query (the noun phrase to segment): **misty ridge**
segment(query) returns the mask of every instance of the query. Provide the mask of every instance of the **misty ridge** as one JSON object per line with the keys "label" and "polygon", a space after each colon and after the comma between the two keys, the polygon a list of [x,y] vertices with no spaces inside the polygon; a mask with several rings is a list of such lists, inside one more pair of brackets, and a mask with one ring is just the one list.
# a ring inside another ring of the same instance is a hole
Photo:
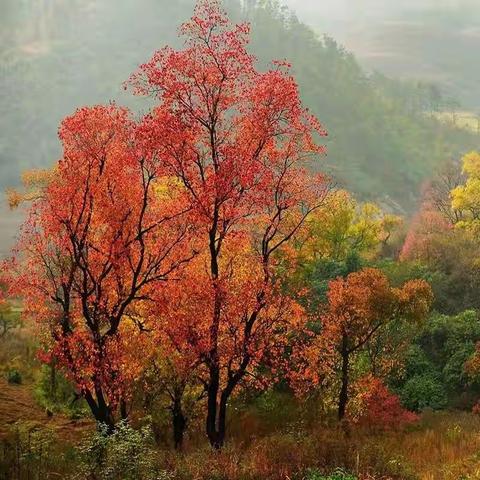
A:
{"label": "misty ridge", "polygon": [[[236,18],[247,18],[252,24],[252,49],[264,66],[272,58],[285,58],[292,62],[305,101],[322,120],[331,135],[327,143],[329,155],[321,164],[339,183],[352,189],[360,198],[373,199],[398,212],[412,211],[416,204],[421,184],[441,162],[458,157],[476,145],[477,137],[462,129],[446,129],[442,123],[427,117],[434,110],[467,116],[474,121],[480,104],[479,67],[476,58],[480,41],[480,5],[474,1],[431,1],[330,0],[324,1],[290,0],[286,2],[226,0],[225,4]],[[59,122],[79,106],[114,101],[128,106],[141,113],[149,108],[148,101],[136,99],[123,91],[122,84],[136,67],[155,50],[166,44],[178,45],[177,26],[188,17],[194,1],[145,0],[116,2],[109,0],[30,0],[20,3],[7,0],[2,3],[0,23],[0,103],[3,114],[0,119],[0,188],[18,185],[22,170],[51,166],[60,153],[56,132]],[[4,236],[10,237],[16,220],[3,209]]]}

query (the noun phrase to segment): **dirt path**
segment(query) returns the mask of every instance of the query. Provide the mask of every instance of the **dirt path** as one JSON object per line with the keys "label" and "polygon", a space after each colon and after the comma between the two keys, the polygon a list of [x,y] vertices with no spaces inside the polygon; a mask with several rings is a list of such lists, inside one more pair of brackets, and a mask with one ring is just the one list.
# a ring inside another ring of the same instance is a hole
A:
{"label": "dirt path", "polygon": [[47,416],[45,411],[35,402],[30,385],[11,385],[4,379],[0,377],[0,438],[6,437],[13,424],[17,421],[26,421],[31,422],[35,425],[53,428],[61,439],[69,441],[73,441],[78,438],[80,434],[93,430],[93,422],[87,419],[73,420],[59,414],[55,414],[51,417]]}

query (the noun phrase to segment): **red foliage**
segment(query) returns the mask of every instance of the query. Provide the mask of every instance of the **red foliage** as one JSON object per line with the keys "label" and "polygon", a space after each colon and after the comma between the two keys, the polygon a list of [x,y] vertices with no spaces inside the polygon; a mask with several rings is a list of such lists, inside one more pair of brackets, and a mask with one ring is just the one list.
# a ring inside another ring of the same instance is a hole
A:
{"label": "red foliage", "polygon": [[452,226],[439,211],[426,204],[414,218],[412,221],[400,254],[400,260],[421,260],[433,263],[443,254],[441,247],[436,240],[452,230]]}
{"label": "red foliage", "polygon": [[286,63],[277,62],[266,72],[256,71],[254,58],[247,52],[249,25],[233,25],[216,1],[201,0],[197,5],[194,15],[180,30],[187,40],[182,51],[165,48],[159,51],[133,75],[130,82],[137,94],[149,94],[157,97],[158,105],[144,120],[140,128],[151,155],[162,159],[167,172],[185,191],[196,233],[194,244],[199,255],[191,265],[173,310],[166,311],[165,328],[180,351],[197,353],[200,378],[208,395],[207,432],[212,444],[219,446],[223,443],[226,409],[230,395],[249,378],[258,378],[257,366],[268,357],[278,358],[277,347],[297,316],[298,307],[282,293],[276,270],[280,263],[278,254],[299,231],[308,215],[322,204],[325,193],[324,177],[310,175],[305,167],[309,158],[325,151],[314,139],[326,134],[319,122],[302,106],[297,86]]}
{"label": "red foliage", "polygon": [[381,380],[372,376],[368,376],[361,379],[356,385],[357,393],[356,403],[357,409],[356,414],[351,415],[352,420],[359,425],[370,428],[377,429],[399,429],[418,420],[418,415],[403,408],[397,395],[391,393]]}
{"label": "red foliage", "polygon": [[34,319],[40,325],[48,358],[54,357],[86,399],[97,420],[113,425],[116,408],[129,399],[131,385],[140,373],[143,357],[148,351],[136,309],[164,284],[172,272],[177,270],[192,256],[185,242],[190,230],[190,224],[180,221],[186,208],[179,191],[177,196],[172,186],[169,197],[158,195],[158,189],[165,183],[157,161],[145,152],[143,140],[127,110],[111,105],[80,109],[62,122],[59,133],[63,146],[63,155],[56,167],[55,174],[41,196],[33,202],[11,262],[7,265],[10,277],[10,293],[23,296],[25,317]]}

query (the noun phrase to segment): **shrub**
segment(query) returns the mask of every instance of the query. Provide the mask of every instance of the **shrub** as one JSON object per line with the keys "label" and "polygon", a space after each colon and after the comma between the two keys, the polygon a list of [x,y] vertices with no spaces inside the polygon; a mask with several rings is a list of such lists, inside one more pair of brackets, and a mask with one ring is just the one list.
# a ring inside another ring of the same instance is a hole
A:
{"label": "shrub", "polygon": [[12,370],[7,371],[7,380],[9,384],[21,384],[22,382],[22,378],[21,374],[18,370],[14,369],[10,369]]}
{"label": "shrub", "polygon": [[359,382],[359,398],[358,406],[359,410],[355,419],[356,423],[366,427],[377,429],[395,429],[403,427],[418,420],[418,416],[402,407],[398,396],[391,393],[381,380],[370,376],[367,376]]}
{"label": "shrub", "polygon": [[400,395],[402,403],[407,409],[418,412],[426,408],[441,409],[447,405],[447,397],[443,384],[434,376],[428,373],[424,375],[415,375],[407,381],[401,390]]}
{"label": "shrub", "polygon": [[156,480],[160,478],[164,479],[170,477],[157,465],[157,456],[154,450],[150,427],[144,427],[139,430],[134,429],[126,422],[119,422],[113,434],[107,435],[106,429],[102,429],[93,435],[79,448],[81,459],[80,471],[76,479],[92,478],[106,480]]}

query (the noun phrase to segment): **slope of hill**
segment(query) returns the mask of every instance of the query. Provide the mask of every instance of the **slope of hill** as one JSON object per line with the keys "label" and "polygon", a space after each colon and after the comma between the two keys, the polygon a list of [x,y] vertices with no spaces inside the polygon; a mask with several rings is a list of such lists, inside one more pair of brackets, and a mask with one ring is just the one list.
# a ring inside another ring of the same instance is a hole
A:
{"label": "slope of hill", "polygon": [[480,41],[480,31],[478,27],[480,16],[480,3],[476,0],[405,0],[398,2],[379,0],[326,0],[322,2],[313,2],[302,0],[283,0],[298,12],[298,16],[319,32],[326,32],[339,40],[355,53],[361,64],[369,69],[374,69],[397,78],[412,78],[436,82],[446,91],[460,100],[465,108],[477,111],[480,107],[480,69],[476,60]]}
{"label": "slope of hill", "polygon": [[[176,26],[191,15],[193,0],[126,0],[120,3],[109,0],[47,0],[40,2],[6,0],[2,6],[0,56],[0,104],[3,114],[0,118],[0,188],[17,183],[22,169],[50,165],[60,153],[55,131],[60,120],[80,105],[116,100],[141,111],[148,109],[148,101],[133,98],[122,90],[122,83],[139,64],[149,58],[154,50],[167,43],[177,44]],[[479,144],[478,137],[467,131],[455,130],[431,118],[426,118],[422,109],[424,91],[411,85],[366,75],[353,56],[330,39],[322,39],[289,12],[282,9],[273,1],[247,1],[247,10],[242,10],[239,0],[227,0],[228,7],[240,18],[247,17],[253,24],[253,50],[263,64],[273,58],[287,58],[292,62],[305,101],[329,129],[329,156],[318,168],[328,169],[336,178],[361,196],[383,200],[404,210],[410,210],[415,204],[421,182],[440,164]]]}
{"label": "slope of hill", "polygon": [[274,57],[286,58],[293,62],[296,77],[300,84],[305,101],[325,124],[330,133],[328,164],[334,176],[363,197],[389,200],[407,210],[414,206],[422,183],[441,164],[479,145],[479,136],[442,124],[424,113],[430,102],[429,88],[424,85],[389,80],[380,75],[366,75],[352,54],[346,51],[330,38],[320,39],[307,27],[287,12],[283,12],[272,3],[263,8],[254,10],[249,17],[253,20],[254,50],[262,60]]}

